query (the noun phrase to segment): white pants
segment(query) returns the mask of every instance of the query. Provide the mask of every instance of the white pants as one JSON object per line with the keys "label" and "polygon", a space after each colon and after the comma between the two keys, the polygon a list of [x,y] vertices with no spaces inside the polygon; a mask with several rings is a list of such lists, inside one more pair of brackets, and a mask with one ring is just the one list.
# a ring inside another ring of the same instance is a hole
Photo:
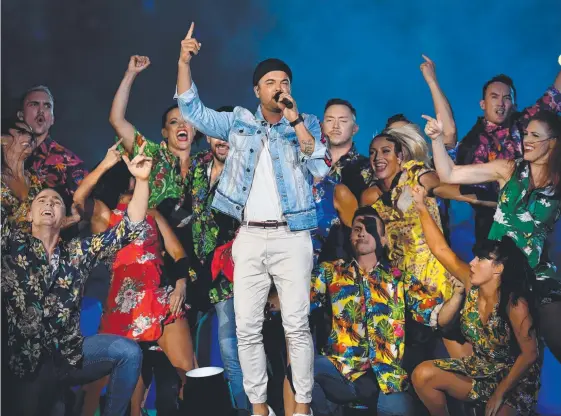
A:
{"label": "white pants", "polygon": [[286,227],[266,229],[242,226],[233,244],[232,254],[235,265],[234,274],[234,301],[239,357],[243,375],[244,390],[252,404],[267,403],[267,371],[265,351],[262,340],[262,330],[264,319],[264,310],[271,284],[271,277],[276,287],[280,300],[282,321],[289,350],[296,401],[300,403],[311,403],[313,383],[313,343],[309,327],[310,290],[312,266],[312,244],[309,231],[292,232]]}

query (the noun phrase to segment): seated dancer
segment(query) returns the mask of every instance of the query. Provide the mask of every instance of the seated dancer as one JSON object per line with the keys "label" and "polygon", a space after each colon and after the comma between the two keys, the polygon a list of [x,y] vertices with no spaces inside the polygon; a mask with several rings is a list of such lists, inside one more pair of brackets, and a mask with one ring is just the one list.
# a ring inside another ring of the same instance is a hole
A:
{"label": "seated dancer", "polygon": [[[115,95],[110,115],[110,122],[117,134],[117,140],[122,139],[121,149],[134,156],[142,145],[146,142],[145,153],[154,159],[154,165],[150,177],[150,193],[149,208],[155,208],[165,199],[179,200],[184,196],[184,183],[189,169],[191,147],[196,135],[193,126],[183,120],[176,104],[170,107],[162,114],[161,127],[161,133],[164,140],[159,143],[146,139],[125,117],[131,89],[136,77],[150,65],[149,57],[135,55],[130,58],[127,70]],[[164,216],[170,221],[170,216],[167,212]],[[180,200],[177,205],[182,205]]]}
{"label": "seated dancer", "polygon": [[[461,308],[461,330],[473,349],[465,357],[423,362],[413,373],[413,382],[416,391],[432,415],[448,415],[445,393],[461,400],[486,403],[486,415],[524,415],[533,414],[539,388],[540,366],[537,332],[538,323],[537,308],[538,304],[535,292],[535,275],[526,258],[510,237],[503,237],[501,241],[491,240],[476,243],[476,257],[469,265],[458,258],[446,242],[440,230],[429,213],[425,204],[426,191],[418,185],[414,191],[414,196],[428,244],[440,260],[461,283],[461,290],[457,290],[439,314],[438,323],[444,327]],[[462,308],[465,287],[467,298]]]}
{"label": "seated dancer", "polygon": [[[1,202],[3,211],[9,220],[20,224],[26,232],[30,232],[30,225],[27,219],[32,201],[45,185],[36,174],[25,168],[25,163],[33,152],[37,142],[37,137],[33,132],[30,126],[24,122],[16,119],[2,120],[2,152],[1,175]],[[73,207],[73,215],[64,218],[62,229],[78,222],[81,218]]]}
{"label": "seated dancer", "polygon": [[263,312],[272,281],[278,290],[284,327],[288,343],[297,403],[294,416],[309,415],[313,382],[310,371],[313,361],[313,343],[308,322],[310,279],[313,258],[310,231],[318,226],[312,198],[311,185],[312,176],[322,177],[327,173],[329,160],[325,146],[321,140],[320,126],[316,116],[300,113],[291,92],[292,72],[287,64],[277,59],[268,59],[258,64],[253,74],[253,92],[261,103],[255,113],[241,107],[235,107],[233,112],[217,112],[204,106],[192,81],[190,60],[200,52],[201,44],[193,37],[194,23],[181,43],[176,96],[183,117],[203,133],[229,142],[231,150],[212,202],[213,208],[241,221],[242,225],[232,247],[232,255],[234,262],[234,301],[240,363],[242,368],[244,387],[252,405],[254,414],[260,416],[275,415],[267,403],[267,375],[266,358],[262,340]]}
{"label": "seated dancer", "polygon": [[410,313],[415,321],[435,327],[437,314],[443,301],[441,295],[428,288],[412,275],[390,265],[385,253],[387,237],[384,230],[384,223],[372,207],[362,207],[357,211],[352,224],[351,243],[354,253],[354,260],[348,261],[323,262],[313,273],[311,298],[313,307],[329,304],[332,311],[332,331],[323,355],[317,356],[314,365],[314,383],[312,406],[315,416],[342,415],[342,405],[358,402],[376,410],[379,416],[400,415],[418,415],[413,398],[407,391],[409,377],[402,366],[406,334],[405,316]]}
{"label": "seated dancer", "polygon": [[487,238],[500,241],[504,236],[510,236],[527,258],[537,277],[536,292],[540,300],[540,331],[552,353],[561,362],[561,333],[558,329],[557,317],[561,315],[561,285],[555,266],[548,260],[547,251],[544,247],[548,235],[561,214],[561,118],[549,111],[541,111],[530,118],[524,134],[524,157],[515,161],[500,159],[488,163],[456,166],[446,152],[440,136],[443,128],[442,121],[424,116],[428,120],[425,132],[431,137],[436,169],[442,181],[455,184],[474,184],[498,181],[500,189],[498,204],[491,229]]}
{"label": "seated dancer", "polygon": [[[185,373],[194,367],[193,350],[189,328],[185,316],[185,306],[188,264],[183,248],[165,219],[157,210],[149,209],[146,220],[148,225],[147,230],[138,237],[134,243],[118,251],[111,266],[111,283],[101,320],[100,333],[119,335],[140,342],[157,342],[174,367],[178,369],[179,376],[185,381]],[[111,192],[119,194],[116,207],[112,210],[100,200],[96,198],[91,221],[92,232],[96,233],[103,232],[121,221],[131,199],[131,192],[135,181],[122,169],[121,154],[117,149],[120,141],[109,149],[105,158],[84,180],[73,196],[78,207],[82,206],[102,177],[107,174],[108,180],[104,180],[104,189],[111,188]],[[140,416],[142,395],[135,393],[135,401],[131,404],[132,416]],[[162,255],[163,247],[174,261],[173,267],[165,270]],[[145,387],[141,377],[138,381],[138,389],[143,391]],[[101,381],[97,384],[99,393],[105,384]],[[139,153],[143,153],[146,143],[139,148]],[[89,402],[93,402],[90,397],[85,399]],[[177,411],[178,405],[176,399],[175,406]],[[160,243],[161,236],[164,248]],[[96,411],[93,405],[90,410]],[[92,387],[91,394],[95,394]]]}
{"label": "seated dancer", "polygon": [[116,252],[139,236],[145,228],[145,220],[149,193],[148,180],[152,160],[143,155],[139,155],[131,161],[125,156],[125,161],[136,182],[134,192],[123,218],[110,229],[88,238],[61,242],[59,235],[68,205],[64,201],[64,195],[52,189],[45,189],[38,193],[31,205],[28,218],[31,223],[31,233],[24,233],[17,222],[9,221],[2,208],[2,292],[8,324],[8,348],[11,355],[9,366],[10,380],[3,380],[11,388],[9,405],[13,408],[6,414],[21,415],[44,414],[48,412],[59,387],[81,384],[110,375],[107,406],[103,415],[124,415],[139,375],[141,360],[141,351],[133,341],[113,335],[99,335],[83,338],[80,329],[80,307],[84,283],[96,263],[111,258]]}

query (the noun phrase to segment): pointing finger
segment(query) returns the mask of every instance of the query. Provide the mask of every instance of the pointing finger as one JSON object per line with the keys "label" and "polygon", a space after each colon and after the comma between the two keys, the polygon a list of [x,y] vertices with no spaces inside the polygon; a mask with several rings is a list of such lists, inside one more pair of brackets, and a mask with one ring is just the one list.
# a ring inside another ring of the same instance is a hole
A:
{"label": "pointing finger", "polygon": [[191,39],[193,34],[195,25],[193,21],[190,26],[189,30],[185,38],[186,39]]}
{"label": "pointing finger", "polygon": [[430,122],[433,121],[435,121],[435,119],[431,117],[426,115],[422,115],[422,118]]}
{"label": "pointing finger", "polygon": [[123,140],[123,138],[120,138],[114,145],[110,147],[110,150],[114,150],[120,145]]}
{"label": "pointing finger", "polygon": [[423,54],[422,56],[424,60],[428,63],[432,63],[431,64],[433,63],[431,59],[427,56]]}

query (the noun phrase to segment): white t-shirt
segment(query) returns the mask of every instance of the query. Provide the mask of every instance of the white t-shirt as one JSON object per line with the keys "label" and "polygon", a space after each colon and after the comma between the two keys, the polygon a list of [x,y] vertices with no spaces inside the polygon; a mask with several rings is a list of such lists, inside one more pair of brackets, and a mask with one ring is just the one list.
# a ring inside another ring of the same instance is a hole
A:
{"label": "white t-shirt", "polygon": [[269,141],[265,135],[262,149],[259,156],[247,202],[245,207],[244,216],[244,221],[255,221],[262,222],[271,220],[274,221],[284,221],[280,200],[273,168],[272,160],[269,148]]}

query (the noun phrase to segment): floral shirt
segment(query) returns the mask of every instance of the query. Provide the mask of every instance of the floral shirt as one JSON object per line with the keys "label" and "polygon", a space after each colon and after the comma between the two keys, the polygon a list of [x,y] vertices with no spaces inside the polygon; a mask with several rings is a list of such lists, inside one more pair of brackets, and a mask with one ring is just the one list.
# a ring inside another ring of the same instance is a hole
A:
{"label": "floral shirt", "polygon": [[312,277],[311,298],[312,308],[322,305],[330,304],[332,309],[332,330],[324,353],[346,379],[354,381],[372,368],[377,378],[381,390],[384,394],[403,391],[407,386],[407,372],[401,367],[405,345],[405,316],[407,307],[415,321],[428,325],[436,326],[435,316],[443,300],[439,297],[430,294],[416,277],[380,262],[370,273],[361,270],[356,261],[346,262],[339,260],[334,262],[325,262],[315,269]]}
{"label": "floral shirt", "polygon": [[[186,188],[185,194],[191,196],[191,206],[192,214],[191,218],[193,245],[194,252],[201,265],[210,266],[210,260],[216,248],[234,239],[236,230],[239,226],[239,222],[233,218],[216,211],[211,208],[214,195],[219,179],[213,184],[209,183],[213,161],[213,154],[209,151],[204,151],[192,157],[190,169],[186,179]],[[223,301],[232,297],[233,293],[232,283],[221,274],[212,282],[209,294],[213,304]]]}
{"label": "floral shirt", "polygon": [[[461,165],[486,163],[498,159],[514,160],[522,157],[522,142],[523,132],[532,116],[543,110],[552,111],[557,113],[561,112],[561,92],[551,86],[536,103],[520,112],[516,113],[510,118],[510,122],[500,126],[492,123],[481,117],[468,135],[458,143],[456,162]],[[477,185],[477,187],[490,191],[496,200],[499,188],[497,182]],[[470,189],[464,189],[462,193],[471,193]]]}
{"label": "floral shirt", "polygon": [[25,174],[29,185],[28,196],[24,201],[20,201],[3,179],[1,181],[1,189],[0,193],[1,197],[2,213],[7,216],[8,220],[19,223],[24,227],[26,232],[30,232],[29,226],[30,224],[27,220],[27,215],[30,209],[32,201],[35,197],[43,188],[38,177],[25,170]]}
{"label": "floral shirt", "polygon": [[11,223],[2,214],[1,248],[2,252],[1,285],[8,325],[8,337],[7,346],[10,357],[9,367],[16,376],[22,378],[33,375],[44,354],[52,355],[63,366],[79,366],[81,362],[83,338],[80,329],[80,304],[85,281],[96,262],[110,258],[122,247],[135,239],[144,228],[144,221],[133,223],[127,216],[116,226],[104,232],[85,239],[74,239],[68,242],[59,242],[50,258],[40,240],[25,232],[15,223]]}
{"label": "floral shirt", "polygon": [[327,176],[326,177],[337,183],[343,183],[352,191],[356,198],[360,201],[360,197],[363,191],[371,185],[374,179],[370,163],[368,158],[359,154],[354,143],[348,153],[344,155],[335,163],[333,163]]}
{"label": "floral shirt", "polygon": [[[150,187],[149,208],[154,208],[167,198],[180,200],[183,196],[184,186],[184,181],[182,177],[178,158],[169,150],[165,141],[161,141],[159,144],[147,139],[139,132],[135,129],[135,135],[133,145],[133,152],[132,157],[136,156],[140,147],[146,141],[146,146],[144,150],[144,154],[149,157],[153,158],[153,164],[149,179]],[[119,149],[122,154],[126,152],[123,146],[119,144]],[[118,136],[115,141],[118,141]]]}
{"label": "floral shirt", "polygon": [[25,162],[26,169],[38,177],[43,187],[62,187],[66,188],[69,194],[73,194],[83,179],[88,173],[83,166],[83,161],[72,152],[56,142],[49,136],[35,149],[29,158]]}

